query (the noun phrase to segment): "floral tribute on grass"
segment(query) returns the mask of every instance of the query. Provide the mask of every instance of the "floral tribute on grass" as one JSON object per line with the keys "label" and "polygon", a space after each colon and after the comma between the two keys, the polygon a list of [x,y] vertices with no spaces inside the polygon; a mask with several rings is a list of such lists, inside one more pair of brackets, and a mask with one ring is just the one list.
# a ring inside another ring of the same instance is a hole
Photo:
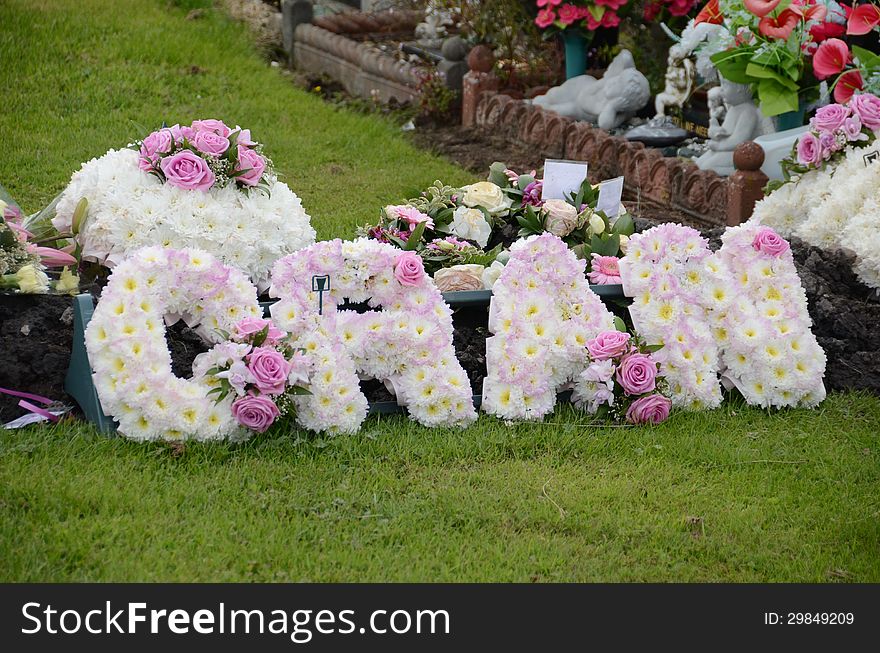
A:
{"label": "floral tribute on grass", "polygon": [[[354,433],[366,417],[367,401],[359,387],[359,375],[384,381],[395,392],[399,404],[407,407],[411,418],[426,426],[465,426],[476,419],[468,377],[456,357],[452,342],[453,330],[451,312],[423,266],[420,256],[374,240],[334,241],[319,243],[279,260],[273,269],[270,295],[280,299],[270,308],[274,322],[291,334],[292,346],[301,349],[314,368],[309,389],[312,395],[293,398],[299,422],[308,429],[338,433]],[[363,313],[337,309],[344,299],[376,309]]]}
{"label": "floral tribute on grass", "polygon": [[[237,393],[227,393],[218,402],[208,394],[218,383],[218,375],[207,373],[211,367],[240,360],[250,345],[243,343],[222,343],[224,332],[233,332],[242,319],[259,317],[261,313],[256,290],[243,273],[225,265],[208,253],[194,249],[172,250],[152,246],[137,251],[114,269],[85,333],[85,339],[95,386],[104,411],[119,422],[119,432],[135,440],[184,439],[212,440],[245,438],[250,433],[241,424],[254,424],[243,416],[245,408],[233,409]],[[163,319],[173,323],[180,316],[209,342],[222,342],[194,367],[206,365],[203,376],[198,374],[189,380],[177,377],[172,372]]]}
{"label": "floral tribute on grass", "polygon": [[315,232],[299,198],[275,176],[270,162],[262,152],[262,146],[251,139],[249,130],[231,129],[218,120],[199,120],[188,127],[177,125],[152,132],[132,149],[114,150],[81,166],[59,198],[51,224],[60,232],[73,232],[74,213],[84,197],[89,208],[76,236],[84,258],[112,267],[140,247],[158,245],[171,248],[197,247],[244,271],[261,290],[269,286],[268,274],[276,260],[315,242]]}
{"label": "floral tribute on grass", "polygon": [[638,336],[632,336],[626,332],[621,320],[616,318],[618,330],[601,332],[587,343],[590,365],[576,378],[572,399],[575,406],[591,413],[638,425],[647,424],[659,424],[668,418],[672,405],[665,380],[659,372],[659,364],[654,355],[661,347],[645,345]]}
{"label": "floral tribute on grass", "polygon": [[511,248],[511,257],[494,287],[490,308],[489,329],[494,335],[487,339],[487,374],[483,388],[483,410],[504,419],[540,419],[554,409],[558,391],[578,377],[588,364],[587,343],[601,332],[614,329],[614,319],[600,299],[589,287],[585,274],[585,261],[579,260],[560,238],[551,233],[519,240]]}
{"label": "floral tribute on grass", "polygon": [[634,327],[648,342],[663,345],[655,356],[669,385],[669,395],[674,405],[693,409],[714,408],[720,404],[722,397],[718,375],[719,361],[719,334],[710,327],[713,319],[709,313],[713,308],[726,306],[731,293],[720,265],[709,250],[707,240],[694,229],[676,224],[663,224],[631,237],[626,256],[619,262],[625,295],[635,298],[629,309]]}
{"label": "floral tribute on grass", "polygon": [[734,280],[730,285],[730,300],[727,308],[718,315],[719,328],[725,333],[722,358],[726,368],[723,376],[738,389],[750,404],[771,407],[797,406],[814,407],[826,397],[823,382],[826,361],[824,353],[811,330],[812,323],[808,312],[806,295],[795,268],[789,244],[769,227],[748,223],[727,229],[722,238],[723,244],[717,255]]}
{"label": "floral tribute on grass", "polygon": [[[865,284],[876,289],[880,288],[880,215],[875,191],[880,183],[880,147],[877,143],[875,130],[880,130],[880,99],[870,94],[854,95],[848,105],[830,105],[820,110],[811,122],[814,130],[804,135],[795,147],[796,152],[786,165],[788,182],[780,185],[756,205],[751,221],[771,227],[784,237],[797,237],[812,245],[826,249],[848,248],[856,254],[856,273]],[[847,131],[847,121],[862,126],[860,131],[853,131],[859,138],[844,141],[842,134]]]}

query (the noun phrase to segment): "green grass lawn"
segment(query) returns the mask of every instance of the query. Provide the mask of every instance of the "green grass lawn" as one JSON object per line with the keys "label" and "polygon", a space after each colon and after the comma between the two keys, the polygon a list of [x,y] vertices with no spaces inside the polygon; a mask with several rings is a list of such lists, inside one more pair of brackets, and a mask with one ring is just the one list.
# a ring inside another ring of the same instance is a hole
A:
{"label": "green grass lawn", "polygon": [[[369,419],[358,436],[324,440],[302,433],[260,437],[241,445],[154,445],[100,437],[90,427],[74,424],[0,432],[0,581],[159,580],[465,581],[710,580],[753,581],[880,581],[880,401],[872,396],[832,395],[818,410],[769,413],[729,402],[713,413],[678,413],[660,427],[638,429],[598,427],[566,406],[542,423],[509,425],[485,416],[468,430],[425,429],[401,417]],[[4,0],[0,5],[0,82],[6,91],[0,107],[0,182],[32,212],[61,190],[78,163],[134,138],[130,119],[149,125],[217,116],[252,128],[306,204],[321,237],[348,236],[379,207],[439,178],[461,184],[470,175],[409,146],[393,126],[379,119],[336,110],[298,90],[254,53],[244,29],[214,11],[189,22],[179,5],[207,5],[203,2],[84,0]]]}

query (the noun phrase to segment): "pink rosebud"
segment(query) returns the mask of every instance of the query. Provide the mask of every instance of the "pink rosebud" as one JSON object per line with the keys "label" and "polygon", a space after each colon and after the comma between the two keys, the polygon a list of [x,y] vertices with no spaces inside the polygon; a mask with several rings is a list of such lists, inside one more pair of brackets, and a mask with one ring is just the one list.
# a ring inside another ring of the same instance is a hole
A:
{"label": "pink rosebud", "polygon": [[616,377],[627,395],[640,395],[654,390],[656,386],[657,365],[650,355],[639,353],[634,353],[624,357],[617,369]]}
{"label": "pink rosebud", "polygon": [[874,95],[869,93],[865,93],[852,96],[849,105],[854,114],[858,116],[864,126],[874,131],[880,129],[880,99]]}
{"label": "pink rosebud", "polygon": [[174,139],[170,130],[164,129],[153,132],[143,139],[139,152],[140,156],[138,164],[140,169],[148,172],[152,170],[160,155],[170,152],[174,145]]}
{"label": "pink rosebud", "polygon": [[818,137],[812,132],[805,132],[799,139],[797,145],[797,159],[800,164],[810,166],[816,166],[820,164],[822,160],[822,148]]}
{"label": "pink rosebud", "polygon": [[250,129],[241,129],[238,127],[235,129],[240,129],[239,134],[236,140],[237,145],[245,147],[252,148],[258,144],[252,140],[251,133]]}
{"label": "pink rosebud", "polygon": [[239,338],[246,340],[258,333],[268,326],[267,344],[273,345],[280,341],[287,333],[277,328],[270,320],[249,316],[239,321],[234,327],[235,333]]}
{"label": "pink rosebud", "polygon": [[758,229],[753,240],[752,245],[755,250],[771,256],[777,257],[789,250],[789,243],[771,228],[766,226]]}
{"label": "pink rosebud", "polygon": [[232,130],[221,121],[214,119],[208,119],[206,120],[197,120],[192,123],[192,129],[194,132],[205,131],[214,133],[224,137],[228,137]]}
{"label": "pink rosebud", "polygon": [[270,398],[263,395],[258,396],[248,395],[234,400],[231,406],[233,417],[244,427],[259,433],[265,432],[280,414],[278,407]]}
{"label": "pink rosebud", "polygon": [[401,285],[408,286],[419,286],[425,276],[424,266],[421,257],[413,251],[407,251],[400,254],[397,258],[395,265],[394,273],[395,277]]}
{"label": "pink rosebud", "polygon": [[185,138],[188,142],[192,141],[195,135],[195,131],[189,126],[181,126],[177,123],[168,129],[170,130],[172,136],[177,143],[182,143]]}
{"label": "pink rosebud", "polygon": [[598,285],[618,284],[622,283],[619,267],[619,259],[615,256],[602,256],[593,252],[591,271],[588,275],[590,283]]}
{"label": "pink rosebud", "polygon": [[160,167],[170,185],[189,190],[197,190],[208,191],[215,182],[215,176],[204,159],[189,150],[182,150],[174,155],[160,160]]}
{"label": "pink rosebud", "polygon": [[614,330],[600,332],[597,336],[586,343],[586,347],[591,358],[595,361],[601,361],[610,359],[621,355],[629,348],[630,334]]}
{"label": "pink rosebud", "polygon": [[270,347],[255,347],[247,357],[248,368],[254,378],[257,388],[264,394],[278,395],[284,392],[288,376],[290,372],[290,364],[280,352]]}
{"label": "pink rosebud", "polygon": [[265,160],[260,154],[253,150],[240,146],[238,149],[238,164],[236,168],[237,171],[247,171],[243,174],[235,177],[236,181],[240,182],[248,186],[256,186],[261,180],[266,168],[266,164]]}
{"label": "pink rosebud", "polygon": [[668,418],[671,408],[671,402],[668,398],[658,394],[652,394],[635,400],[629,407],[626,414],[626,421],[637,425],[644,424],[650,424],[655,425],[664,421]]}
{"label": "pink rosebud", "polygon": [[229,147],[229,139],[213,132],[205,131],[196,132],[192,140],[192,145],[202,152],[206,154],[218,157],[222,155]]}

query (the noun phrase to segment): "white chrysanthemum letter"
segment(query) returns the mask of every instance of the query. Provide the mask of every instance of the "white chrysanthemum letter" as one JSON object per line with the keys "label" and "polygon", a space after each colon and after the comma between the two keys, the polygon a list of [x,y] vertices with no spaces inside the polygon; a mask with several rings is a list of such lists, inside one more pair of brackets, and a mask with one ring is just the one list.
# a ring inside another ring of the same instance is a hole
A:
{"label": "white chrysanthemum letter", "polygon": [[489,327],[494,335],[487,339],[487,375],[483,388],[483,410],[505,419],[539,419],[554,409],[558,390],[585,369],[588,361],[586,343],[601,331],[614,329],[613,317],[589,286],[584,274],[585,262],[577,258],[562,240],[550,233],[518,241],[510,248],[511,258],[493,288],[493,297],[490,309]]}
{"label": "white chrysanthemum letter", "polygon": [[219,330],[230,331],[241,318],[261,315],[256,289],[242,272],[224,265],[208,253],[195,249],[174,250],[152,247],[137,251],[114,269],[86,331],[85,339],[95,385],[103,410],[119,422],[119,432],[133,439],[144,440],[192,438],[202,440],[247,437],[233,418],[230,407],[232,396],[219,404],[206,395],[210,387],[204,376],[188,380],[176,377],[171,370],[171,358],[165,338],[164,315],[180,315],[208,341],[217,343],[223,339]]}
{"label": "white chrysanthemum letter", "polygon": [[[462,426],[476,420],[469,380],[454,354],[451,312],[416,255],[373,240],[342,241],[338,239],[319,243],[279,260],[273,268],[270,294],[280,299],[270,308],[274,322],[294,337],[294,346],[302,348],[315,364],[309,395],[296,398],[298,421],[307,428],[319,431],[351,433],[358,429],[366,414],[367,402],[359,388],[359,374],[385,381],[395,389],[399,404],[407,406],[411,417],[425,426],[453,425]],[[361,313],[337,310],[337,305],[345,299],[383,310]]]}

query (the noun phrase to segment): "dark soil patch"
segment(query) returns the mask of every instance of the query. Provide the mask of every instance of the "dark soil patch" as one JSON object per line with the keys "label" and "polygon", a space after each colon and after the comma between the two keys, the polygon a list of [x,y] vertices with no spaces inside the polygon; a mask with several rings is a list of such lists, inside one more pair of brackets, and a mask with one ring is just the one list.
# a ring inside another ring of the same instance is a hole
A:
{"label": "dark soil patch", "polygon": [[[75,403],[64,391],[63,387],[70,359],[73,328],[72,298],[68,296],[0,294],[0,349],[3,359],[0,363],[0,387],[12,390],[42,395],[50,399],[70,404]],[[18,417],[28,412],[18,406],[19,399],[0,393],[0,424]]]}

